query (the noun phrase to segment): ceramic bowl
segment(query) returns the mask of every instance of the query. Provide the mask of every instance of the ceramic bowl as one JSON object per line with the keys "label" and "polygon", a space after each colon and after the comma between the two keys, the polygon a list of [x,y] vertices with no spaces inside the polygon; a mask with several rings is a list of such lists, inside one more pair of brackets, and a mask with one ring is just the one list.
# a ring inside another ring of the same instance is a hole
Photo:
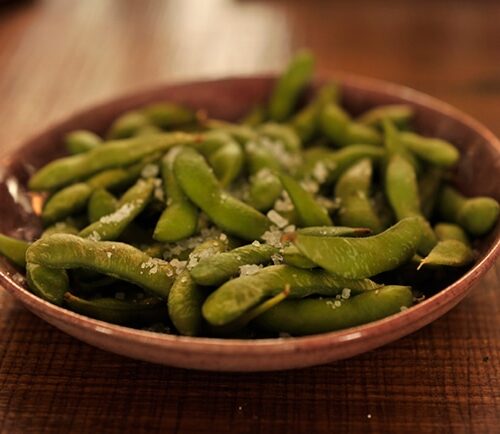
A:
{"label": "ceramic bowl", "polygon": [[[259,371],[288,369],[322,364],[349,357],[374,349],[411,333],[430,323],[450,310],[467,295],[476,281],[493,265],[500,251],[500,225],[480,243],[478,261],[465,275],[435,295],[406,311],[369,324],[340,331],[305,337],[256,340],[227,340],[207,338],[192,338],[161,334],[117,326],[88,318],[50,304],[27,292],[23,276],[4,259],[0,259],[0,284],[31,311],[57,328],[83,341],[102,349],[139,359],[173,366],[206,370],[233,371]],[[226,79],[160,86],[137,94],[116,99],[84,110],[49,128],[28,141],[13,153],[0,159],[0,203],[1,209],[0,232],[29,237],[39,230],[38,221],[31,211],[29,198],[24,188],[30,172],[62,154],[61,137],[70,130],[83,128],[102,132],[116,116],[125,111],[151,102],[168,100],[207,110],[211,116],[231,120],[238,119],[251,106],[266,99],[274,80],[271,76]],[[342,84],[344,104],[354,115],[376,105],[392,103],[410,103],[416,110],[415,127],[420,133],[448,139],[460,149],[462,157],[456,173],[456,183],[464,193],[474,195],[488,195],[500,200],[500,144],[498,139],[482,125],[468,116],[444,103],[408,88],[370,79],[347,75],[332,77]]]}

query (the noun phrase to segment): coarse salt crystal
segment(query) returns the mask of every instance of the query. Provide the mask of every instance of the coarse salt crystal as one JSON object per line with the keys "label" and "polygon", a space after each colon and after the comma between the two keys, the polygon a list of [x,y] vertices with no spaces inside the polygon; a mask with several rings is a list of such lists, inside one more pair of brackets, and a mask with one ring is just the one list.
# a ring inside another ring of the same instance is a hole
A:
{"label": "coarse salt crystal", "polygon": [[273,223],[279,228],[283,228],[289,224],[288,220],[286,219],[273,209],[274,210],[270,210],[267,214],[267,216],[271,221]]}
{"label": "coarse salt crystal", "polygon": [[242,276],[247,276],[255,274],[260,271],[263,267],[262,265],[250,264],[246,264],[248,265],[243,265],[239,267],[241,277]]}

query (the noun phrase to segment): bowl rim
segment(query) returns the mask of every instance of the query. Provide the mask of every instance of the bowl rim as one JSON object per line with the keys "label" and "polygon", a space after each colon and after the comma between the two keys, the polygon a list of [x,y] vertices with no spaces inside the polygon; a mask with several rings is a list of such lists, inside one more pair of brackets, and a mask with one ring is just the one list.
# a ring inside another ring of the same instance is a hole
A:
{"label": "bowl rim", "polygon": [[[139,343],[189,353],[244,355],[251,352],[255,356],[264,355],[283,354],[300,351],[313,351],[332,345],[364,338],[374,339],[392,333],[395,339],[417,330],[428,324],[438,317],[441,306],[448,305],[449,310],[465,297],[477,280],[493,265],[500,254],[500,234],[486,251],[483,258],[462,276],[451,284],[432,296],[404,311],[379,320],[362,325],[336,331],[306,336],[279,338],[251,339],[234,339],[180,336],[130,328],[109,323],[78,314],[43,300],[22,287],[13,279],[7,268],[0,263],[0,285],[37,315],[39,310],[46,316],[58,321],[66,322],[94,333],[112,335],[116,338],[127,340],[132,339]],[[424,106],[464,124],[480,136],[500,155],[500,141],[489,129],[467,114],[445,102],[409,87],[382,80],[346,73],[337,73],[326,76],[320,76],[317,81],[334,80],[344,85],[360,88],[368,92],[380,93],[391,97],[408,99],[410,104]],[[124,94],[92,104],[50,124],[41,131],[24,140],[12,150],[1,155],[0,165],[3,160],[15,160],[25,147],[37,142],[46,134],[65,123],[92,111],[136,97],[153,94],[162,89],[197,84],[207,85],[238,80],[242,81],[259,79],[266,80],[275,78],[277,74],[252,74],[205,80],[185,81],[172,81]],[[392,325],[400,325],[396,330]]]}

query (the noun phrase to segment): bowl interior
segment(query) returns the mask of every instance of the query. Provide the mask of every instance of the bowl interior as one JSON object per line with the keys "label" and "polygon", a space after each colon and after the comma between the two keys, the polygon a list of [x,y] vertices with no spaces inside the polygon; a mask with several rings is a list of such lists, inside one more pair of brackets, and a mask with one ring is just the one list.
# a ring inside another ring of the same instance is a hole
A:
{"label": "bowl interior", "polygon": [[[148,103],[168,100],[207,111],[210,116],[230,120],[236,120],[246,113],[249,107],[266,100],[275,78],[266,76],[207,81],[164,86],[121,98],[92,107],[56,124],[27,142],[13,153],[0,158],[0,205],[2,212],[0,222],[0,232],[31,240],[40,230],[39,222],[32,210],[32,198],[26,190],[26,183],[33,170],[64,154],[61,144],[63,135],[74,129],[88,129],[102,134],[113,119],[121,113]],[[460,149],[462,157],[455,173],[455,183],[466,195],[487,195],[500,200],[500,182],[495,182],[500,172],[500,143],[488,130],[472,119],[451,107],[432,98],[407,88],[373,80],[349,76],[334,77],[342,86],[343,105],[354,115],[381,104],[406,103],[413,105],[416,111],[414,127],[420,133],[445,139],[453,143]],[[486,262],[491,266],[500,249],[500,223],[491,234],[478,242],[476,247],[479,253],[477,264],[466,274],[472,276],[466,283],[469,287],[475,278],[486,271]],[[13,293],[26,287],[20,274],[4,259],[0,257],[0,275]],[[31,310],[40,310],[42,316],[51,309],[58,309],[40,301],[31,301]],[[342,331],[328,334],[341,336]],[[239,341],[240,345],[251,345],[247,342]],[[368,325],[356,329],[370,329]],[[195,343],[198,338],[188,338]],[[319,79],[315,86],[323,83]],[[424,303],[430,303],[435,296]],[[421,321],[420,326],[427,322]]]}

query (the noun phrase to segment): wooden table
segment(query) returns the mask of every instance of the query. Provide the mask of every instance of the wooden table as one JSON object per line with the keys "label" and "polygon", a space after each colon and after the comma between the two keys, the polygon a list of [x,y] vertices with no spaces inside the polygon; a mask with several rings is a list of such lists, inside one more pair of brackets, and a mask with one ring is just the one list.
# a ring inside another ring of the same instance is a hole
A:
{"label": "wooden table", "polygon": [[[1,154],[41,128],[87,104],[170,80],[259,72],[281,67],[295,48],[308,45],[316,54],[320,73],[343,70],[407,84],[461,107],[500,135],[500,6],[499,2],[365,1],[312,2],[203,0],[154,1],[126,0],[46,0],[0,9],[0,150]],[[314,433],[318,432],[373,433],[498,433],[500,421],[500,324],[498,291],[500,272],[498,264],[463,303],[443,318],[424,329],[389,346],[343,362],[298,371],[260,374],[232,374],[195,372],[152,365],[109,354],[76,341],[32,316],[0,288],[0,432],[5,433],[133,432],[224,433]]]}

